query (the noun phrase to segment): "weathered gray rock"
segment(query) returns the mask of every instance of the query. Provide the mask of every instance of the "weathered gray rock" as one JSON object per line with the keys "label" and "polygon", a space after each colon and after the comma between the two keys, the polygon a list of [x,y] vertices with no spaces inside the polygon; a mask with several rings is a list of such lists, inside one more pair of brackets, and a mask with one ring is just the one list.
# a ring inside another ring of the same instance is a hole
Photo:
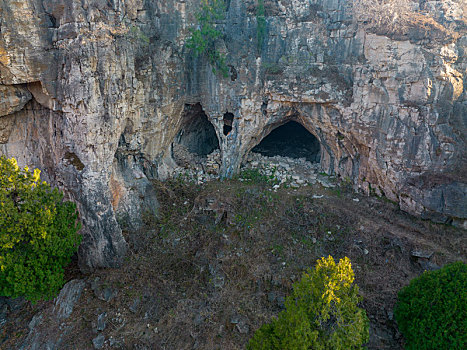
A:
{"label": "weathered gray rock", "polygon": [[30,331],[36,329],[34,328],[42,322],[42,320],[43,316],[40,314],[38,314],[34,316],[33,317],[30,322],[29,321],[28,327]]}
{"label": "weathered gray rock", "polygon": [[242,315],[236,314],[232,316],[230,322],[236,326],[237,331],[243,334],[247,334],[249,331],[248,318]]}
{"label": "weathered gray rock", "polygon": [[101,283],[98,277],[91,283],[91,288],[94,292],[95,296],[99,299],[103,301],[108,302],[112,301],[118,294],[118,290]]}
{"label": "weathered gray rock", "polygon": [[24,88],[12,85],[0,85],[0,117],[11,114],[18,111],[22,109],[25,105],[32,97],[30,92]]}
{"label": "weathered gray rock", "polygon": [[53,310],[56,314],[57,319],[61,320],[66,319],[70,316],[76,303],[77,303],[86,284],[84,280],[71,280],[70,282],[66,283],[55,300],[55,305]]}
{"label": "weathered gray rock", "polygon": [[419,258],[430,259],[431,257],[434,253],[430,251],[431,252],[419,250],[412,250],[410,253],[412,257]]}
{"label": "weathered gray rock", "polygon": [[92,340],[92,342],[95,350],[96,349],[101,349],[103,347],[105,340],[105,336],[103,334],[99,334],[99,335]]}
{"label": "weathered gray rock", "polygon": [[[55,299],[53,304],[44,305],[45,307],[31,319],[28,325],[29,332],[18,348],[22,350],[36,350],[43,349],[58,350],[64,348],[63,342],[74,330],[75,325],[71,322],[67,322],[72,313],[74,308],[79,300],[86,283],[84,280],[71,280],[63,287],[59,294]],[[18,300],[21,304],[25,302]],[[13,308],[12,304],[9,308]]]}
{"label": "weathered gray rock", "polygon": [[105,312],[98,315],[97,323],[97,327],[96,328],[98,332],[105,330],[106,326],[106,320],[107,314]]}
{"label": "weathered gray rock", "polygon": [[9,310],[8,309],[8,305],[1,300],[0,301],[0,330],[6,322],[7,322]]}
{"label": "weathered gray rock", "polygon": [[165,177],[175,166],[172,144],[183,130],[205,138],[207,130],[188,130],[195,116],[187,111],[203,112],[215,131],[219,147],[220,165],[215,171],[223,177],[235,175],[250,152],[270,131],[289,120],[298,121],[320,141],[320,171],[351,179],[355,189],[383,194],[409,212],[439,221],[461,224],[467,218],[465,166],[467,99],[465,88],[467,35],[464,25],[465,9],[461,0],[452,0],[439,6],[438,2],[419,2],[415,8],[427,18],[431,17],[452,34],[442,36],[411,26],[406,37],[370,30],[354,19],[349,1],[265,1],[266,25],[263,46],[257,43],[256,0],[229,0],[225,20],[217,24],[226,34],[216,45],[226,53],[231,77],[224,78],[214,74],[205,57],[196,58],[184,47],[199,1],[191,0],[65,1],[43,0],[1,1],[0,66],[0,102],[0,128],[0,154],[18,158],[19,164],[41,168],[46,179],[66,191],[68,197],[77,202],[83,224],[83,242],[79,252],[82,270],[119,265],[127,247],[120,227],[139,228],[141,213],[157,214],[157,198],[150,185],[151,179]]}
{"label": "weathered gray rock", "polygon": [[9,138],[10,135],[14,124],[15,118],[10,116],[6,116],[8,117],[4,117],[0,118],[0,144],[4,144],[8,142]]}

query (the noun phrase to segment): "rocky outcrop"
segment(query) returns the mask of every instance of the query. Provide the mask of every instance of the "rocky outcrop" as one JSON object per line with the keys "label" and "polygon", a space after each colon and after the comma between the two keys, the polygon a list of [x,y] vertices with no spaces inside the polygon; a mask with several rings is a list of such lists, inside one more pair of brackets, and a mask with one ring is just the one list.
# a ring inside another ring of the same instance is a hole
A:
{"label": "rocky outcrop", "polygon": [[[222,156],[221,176],[233,176],[251,150],[272,130],[290,120],[299,122],[318,138],[321,145],[320,165],[323,171],[350,179],[356,188],[388,197],[409,212],[439,221],[463,224],[467,218],[465,164],[466,118],[467,114],[465,5],[461,0],[412,2],[414,10],[429,20],[411,25],[410,36],[396,36],[367,28],[354,19],[350,1],[319,0],[308,2],[293,0],[264,0],[265,27],[262,45],[258,44],[257,1],[227,0],[226,18],[217,24],[225,36],[215,44],[219,50],[226,53],[229,77],[216,76],[204,57],[194,57],[185,44],[199,2],[194,0],[124,1],[2,0],[0,6],[0,153],[18,158],[20,164],[41,168],[48,180],[66,191],[68,197],[77,201],[84,225],[80,259],[83,269],[118,265],[126,247],[117,218],[137,228],[141,214],[157,207],[157,194],[149,190],[151,178],[161,178],[173,164],[171,144],[186,124],[187,112],[199,105],[216,131]],[[428,22],[446,35],[427,39]],[[226,114],[228,118],[229,132],[223,133]]]}
{"label": "rocky outcrop", "polygon": [[28,325],[29,332],[20,345],[16,347],[21,350],[48,349],[58,349],[63,348],[64,338],[73,333],[73,326],[67,325],[65,321],[69,319],[78,303],[83,291],[87,285],[86,281],[74,279],[65,284],[59,294],[54,301],[54,306],[50,305],[34,315]]}
{"label": "rocky outcrop", "polygon": [[14,86],[10,86],[0,85],[0,116],[5,116],[21,110],[25,105],[31,98],[31,94],[28,90],[24,89]]}

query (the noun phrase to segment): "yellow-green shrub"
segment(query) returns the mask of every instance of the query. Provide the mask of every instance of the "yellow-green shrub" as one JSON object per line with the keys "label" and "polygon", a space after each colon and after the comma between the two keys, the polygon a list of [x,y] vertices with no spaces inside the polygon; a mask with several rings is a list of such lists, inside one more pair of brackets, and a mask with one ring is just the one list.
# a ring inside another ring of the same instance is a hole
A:
{"label": "yellow-green shrub", "polygon": [[294,286],[293,293],[286,298],[286,310],[280,313],[278,318],[258,329],[249,343],[247,349],[252,350],[269,350],[282,349],[292,350],[325,349],[340,350],[359,349],[369,340],[369,330],[368,319],[364,310],[356,306],[360,300],[358,294],[358,286],[354,284],[354,274],[348,257],[341,259],[337,265],[331,255],[329,257],[318,260],[314,270],[308,270]]}
{"label": "yellow-green shrub", "polygon": [[1,156],[0,161],[0,295],[11,297],[23,296],[29,300],[36,301],[43,298],[51,298],[56,294],[63,284],[64,266],[69,263],[71,257],[77,250],[81,237],[77,232],[80,227],[78,220],[78,214],[74,203],[63,201],[63,195],[56,189],[52,189],[48,183],[40,181],[40,171],[36,168],[32,174],[28,168],[20,169],[15,159],[11,159]]}

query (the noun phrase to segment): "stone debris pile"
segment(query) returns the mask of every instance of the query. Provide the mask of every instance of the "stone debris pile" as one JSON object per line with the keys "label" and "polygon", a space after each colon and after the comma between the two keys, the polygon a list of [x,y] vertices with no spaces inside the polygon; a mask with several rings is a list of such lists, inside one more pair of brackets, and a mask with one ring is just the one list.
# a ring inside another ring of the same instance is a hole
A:
{"label": "stone debris pile", "polygon": [[217,149],[211,153],[207,156],[206,161],[205,168],[208,174],[219,176],[219,173],[221,162],[221,158],[220,151],[221,150]]}
{"label": "stone debris pile", "polygon": [[[304,158],[292,158],[281,156],[268,157],[259,153],[251,152],[241,167],[240,171],[239,180],[243,181],[247,180],[246,176],[247,172],[253,170],[258,175],[267,177],[275,191],[282,186],[287,186],[293,188],[319,183],[325,187],[335,187],[335,178],[320,173],[320,164],[308,161]],[[182,177],[186,180],[201,184],[211,180],[218,179],[221,162],[221,156],[219,148],[206,156],[202,156],[192,153],[185,147],[179,144],[173,144],[173,157],[177,165],[172,169],[171,176],[173,178]]]}
{"label": "stone debris pile", "polygon": [[189,181],[193,181],[199,184],[219,178],[219,173],[221,162],[221,157],[219,148],[215,150],[206,156],[203,156],[192,153],[183,145],[174,143],[172,149],[173,155],[176,165],[171,172],[171,177],[173,178],[182,177]]}
{"label": "stone debris pile", "polygon": [[[277,189],[282,185],[288,186],[292,188],[298,188],[302,186],[311,185],[316,183],[320,183],[325,187],[334,187],[334,178],[320,174],[320,164],[307,161],[306,158],[292,158],[281,156],[268,157],[252,151],[248,156],[247,160],[242,165],[240,174],[246,170],[257,170],[260,174],[268,177],[273,184],[273,188]],[[242,180],[241,175],[239,180]]]}

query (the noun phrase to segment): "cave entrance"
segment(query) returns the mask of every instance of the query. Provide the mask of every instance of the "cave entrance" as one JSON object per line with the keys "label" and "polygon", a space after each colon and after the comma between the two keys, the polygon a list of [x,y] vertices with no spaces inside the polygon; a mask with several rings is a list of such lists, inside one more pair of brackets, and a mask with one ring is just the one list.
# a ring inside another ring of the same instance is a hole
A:
{"label": "cave entrance", "polygon": [[223,134],[226,136],[231,132],[234,118],[234,115],[231,113],[225,113],[224,116],[223,120],[224,124],[223,129]]}
{"label": "cave entrance", "polygon": [[171,146],[171,156],[176,166],[169,170],[169,176],[178,176],[182,175],[200,184],[213,179],[218,178],[221,164],[221,155],[218,137],[214,127],[209,120],[201,105],[199,103],[191,105],[185,105],[185,110],[181,121],[180,128]]}
{"label": "cave entrance", "polygon": [[219,141],[215,130],[199,103],[194,105],[186,105],[185,112],[181,127],[174,141],[174,146],[181,145],[189,152],[195,155],[203,157],[213,152],[214,150],[219,149]]}
{"label": "cave entrance", "polygon": [[318,139],[299,123],[294,121],[290,121],[275,129],[260,142],[252,151],[269,157],[278,156],[293,158],[305,158],[309,161],[315,163],[320,162],[320,143]]}

